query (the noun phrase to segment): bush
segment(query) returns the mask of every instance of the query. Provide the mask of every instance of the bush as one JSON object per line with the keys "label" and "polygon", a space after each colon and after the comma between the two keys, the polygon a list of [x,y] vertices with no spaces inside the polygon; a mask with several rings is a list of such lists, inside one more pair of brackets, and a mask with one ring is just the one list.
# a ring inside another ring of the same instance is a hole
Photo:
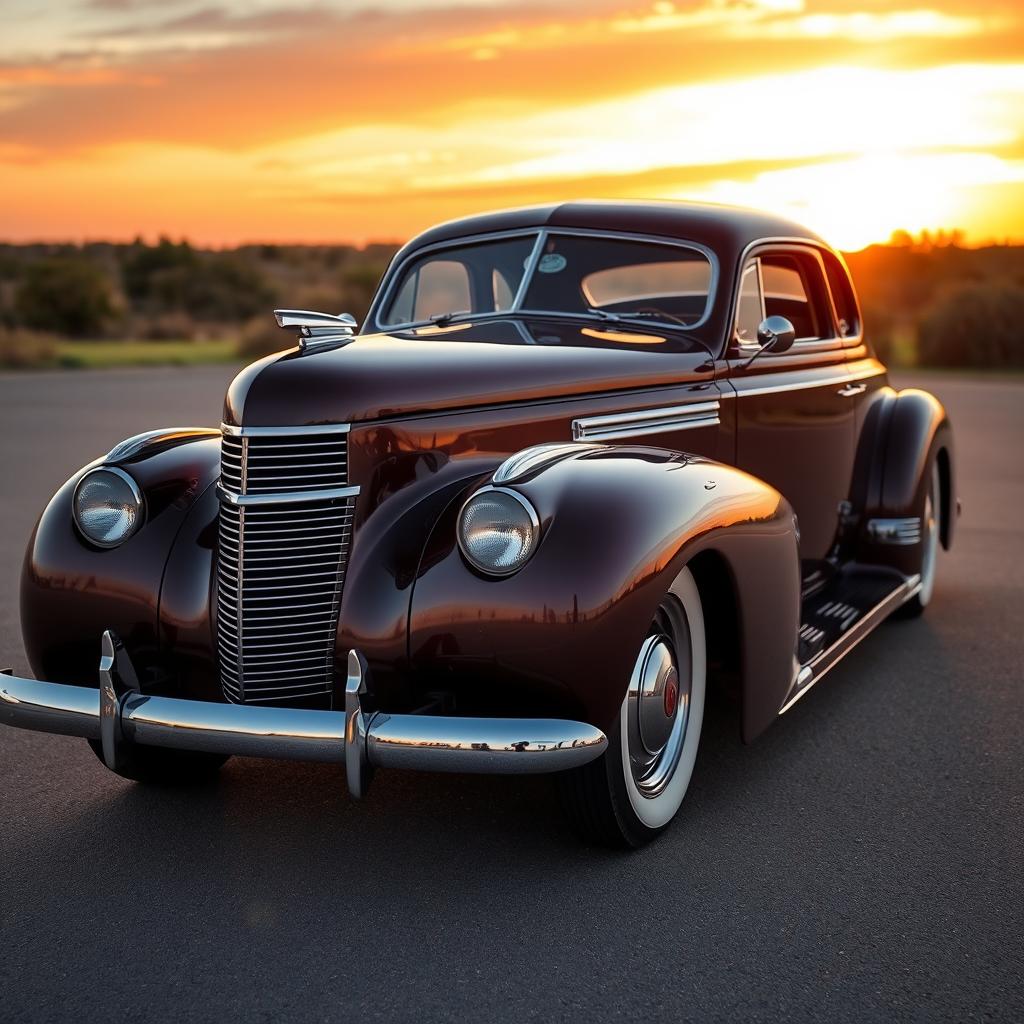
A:
{"label": "bush", "polygon": [[98,334],[114,314],[111,286],[102,270],[90,262],[76,257],[57,256],[40,260],[29,266],[15,296],[15,312],[19,321],[29,327],[75,337],[84,337]]}
{"label": "bush", "polygon": [[342,276],[342,286],[335,303],[342,311],[352,313],[360,323],[364,321],[377,286],[386,268],[386,264],[375,262],[349,268]]}
{"label": "bush", "polygon": [[19,369],[50,365],[56,361],[57,347],[53,339],[48,336],[20,329],[8,330],[0,328],[0,366]]}
{"label": "bush", "polygon": [[274,293],[263,274],[247,255],[217,252],[198,252],[185,242],[176,244],[162,238],[158,245],[150,247],[137,242],[123,264],[124,289],[135,307],[153,314],[173,312],[198,320],[219,323],[243,320],[269,308],[273,304]]}
{"label": "bush", "polygon": [[969,284],[940,299],[925,315],[919,327],[918,340],[918,363],[925,366],[999,368],[1024,368],[1024,289],[1017,284],[995,282]]}
{"label": "bush", "polygon": [[245,325],[239,338],[236,349],[239,356],[249,360],[252,360],[293,347],[298,343],[293,331],[287,332],[278,327],[272,316],[260,316],[252,319]]}
{"label": "bush", "polygon": [[865,332],[880,360],[888,364],[894,360],[895,338],[897,323],[889,307],[884,304],[871,305],[864,303],[861,309]]}

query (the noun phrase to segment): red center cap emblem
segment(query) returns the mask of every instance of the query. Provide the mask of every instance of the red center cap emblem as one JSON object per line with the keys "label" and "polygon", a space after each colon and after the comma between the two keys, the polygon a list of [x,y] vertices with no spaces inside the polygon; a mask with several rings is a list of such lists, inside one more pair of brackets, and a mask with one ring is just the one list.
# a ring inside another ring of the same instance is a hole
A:
{"label": "red center cap emblem", "polygon": [[664,694],[664,708],[666,716],[670,718],[675,714],[677,707],[679,694],[678,677],[676,672],[673,668],[669,674],[666,682]]}

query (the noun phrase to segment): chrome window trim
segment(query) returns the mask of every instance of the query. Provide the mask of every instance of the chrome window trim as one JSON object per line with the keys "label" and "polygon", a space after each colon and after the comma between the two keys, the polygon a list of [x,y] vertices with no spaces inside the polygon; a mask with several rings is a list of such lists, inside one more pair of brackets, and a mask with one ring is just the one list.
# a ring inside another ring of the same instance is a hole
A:
{"label": "chrome window trim", "polygon": [[351,424],[340,424],[301,426],[276,426],[272,427],[258,426],[238,426],[222,423],[220,428],[221,433],[233,436],[294,436],[310,434],[335,434],[350,433]]}
{"label": "chrome window trim", "polygon": [[[738,344],[735,335],[735,325],[743,271],[753,252],[758,248],[779,245],[802,248],[811,252],[822,262],[822,271],[834,334],[831,339],[797,339],[790,351],[812,352],[819,350],[813,347],[825,342],[838,342],[837,350],[854,347],[864,343],[863,317],[856,289],[852,283],[852,276],[842,255],[834,250],[823,241],[795,236],[769,236],[752,241],[745,246],[739,257],[736,284],[733,290],[730,315],[726,322],[729,326],[727,347],[736,350],[740,359],[759,351],[759,346]],[[840,264],[850,283],[858,318],[858,332],[854,335],[839,335],[837,310],[829,281],[820,254],[824,251],[838,257]],[[763,307],[763,290],[762,286],[762,311]]]}
{"label": "chrome window trim", "polygon": [[683,325],[675,321],[632,319],[622,314],[616,314],[622,322],[671,329],[675,331],[692,331],[703,327],[711,317],[720,280],[720,269],[717,254],[709,247],[694,241],[659,235],[598,229],[559,227],[546,225],[464,236],[430,244],[411,251],[389,271],[386,283],[374,302],[367,320],[381,334],[430,325],[431,321],[418,320],[395,324],[381,323],[381,312],[388,306],[397,283],[410,262],[432,252],[512,238],[538,236],[512,305],[506,310],[468,314],[458,318],[463,323],[486,319],[524,315],[570,318],[605,323],[603,318],[583,312],[523,308],[522,303],[547,238],[554,235],[640,242],[687,249],[700,253],[709,261],[711,271],[706,304],[700,319],[691,324]]}
{"label": "chrome window trim", "polygon": [[509,310],[516,310],[520,308],[533,276],[539,263],[547,235],[546,230],[540,230],[538,234],[532,251],[523,271],[523,275]]}
{"label": "chrome window trim", "polygon": [[577,441],[590,440],[600,441],[642,436],[678,430],[684,430],[719,425],[720,402],[716,399],[712,401],[699,401],[680,405],[576,419],[572,423],[573,439]]}

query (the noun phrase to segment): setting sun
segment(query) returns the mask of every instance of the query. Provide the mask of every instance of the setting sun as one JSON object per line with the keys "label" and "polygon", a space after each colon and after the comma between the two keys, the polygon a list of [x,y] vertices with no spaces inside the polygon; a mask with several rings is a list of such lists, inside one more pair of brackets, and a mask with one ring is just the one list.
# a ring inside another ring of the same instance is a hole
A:
{"label": "setting sun", "polygon": [[634,3],[618,0],[525,7],[501,1],[453,4],[422,0],[387,0],[374,9],[273,0],[230,9],[190,3],[65,2],[61,16],[19,0],[0,49],[0,157],[4,235],[18,240],[171,235],[217,245],[249,240],[324,241],[404,238],[433,222],[483,209],[584,196],[704,199],[768,208],[804,221],[848,249],[887,239],[893,231],[962,230],[971,243],[1024,239],[1024,19],[1016,5],[994,0],[973,4],[943,0],[921,7],[905,0],[759,0]]}

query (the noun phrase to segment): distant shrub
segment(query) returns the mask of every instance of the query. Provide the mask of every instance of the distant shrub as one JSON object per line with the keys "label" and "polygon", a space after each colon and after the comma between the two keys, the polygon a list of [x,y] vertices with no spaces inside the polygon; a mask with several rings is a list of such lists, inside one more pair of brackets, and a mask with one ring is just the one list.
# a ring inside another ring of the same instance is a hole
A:
{"label": "distant shrub", "polygon": [[1003,368],[1024,368],[1024,288],[1012,283],[973,283],[951,292],[937,302],[923,317],[918,331],[918,362],[925,366]]}
{"label": "distant shrub", "polygon": [[297,341],[292,332],[286,332],[277,326],[272,316],[260,316],[252,319],[245,325],[238,339],[236,350],[240,357],[251,360],[293,347]]}
{"label": "distant shrub", "polygon": [[377,286],[386,267],[386,262],[372,262],[367,264],[358,265],[348,268],[342,276],[342,285],[337,302],[341,311],[352,313],[360,323],[364,320]]}
{"label": "distant shrub", "polygon": [[218,322],[239,321],[270,310],[274,304],[275,293],[261,272],[244,257],[233,254],[217,253],[208,256],[197,271],[189,278],[184,311],[194,317]]}
{"label": "distant shrub", "polygon": [[877,355],[883,362],[888,363],[892,362],[895,346],[895,333],[897,322],[889,307],[883,304],[866,304],[861,305],[865,334],[870,341]]}
{"label": "distant shrub", "polygon": [[28,368],[54,364],[58,349],[55,342],[51,337],[22,329],[0,329],[0,366],[7,368]]}
{"label": "distant shrub", "polygon": [[193,340],[201,334],[192,318],[183,312],[173,311],[139,318],[124,336],[152,341],[170,341]]}
{"label": "distant shrub", "polygon": [[86,337],[100,333],[114,314],[111,286],[106,276],[98,266],[83,259],[71,256],[56,256],[43,259],[29,265],[15,294],[14,306],[18,322],[28,327],[75,337]]}
{"label": "distant shrub", "polygon": [[243,320],[273,305],[274,290],[247,253],[198,252],[186,242],[176,243],[162,238],[156,247],[137,242],[124,261],[122,270],[125,290],[135,307],[151,314],[175,312],[199,320],[222,323]]}

